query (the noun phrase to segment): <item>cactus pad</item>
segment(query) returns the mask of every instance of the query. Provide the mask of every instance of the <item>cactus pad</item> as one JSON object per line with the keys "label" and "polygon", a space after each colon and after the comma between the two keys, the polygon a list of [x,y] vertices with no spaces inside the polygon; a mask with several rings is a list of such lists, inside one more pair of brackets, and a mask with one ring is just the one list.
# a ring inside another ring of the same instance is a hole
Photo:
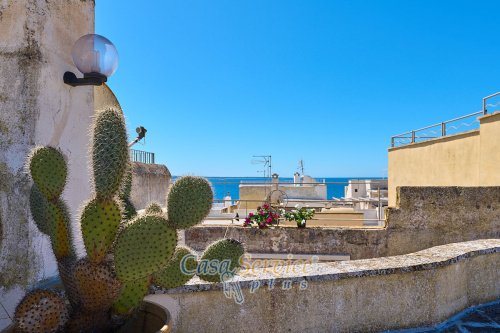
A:
{"label": "cactus pad", "polygon": [[67,307],[63,298],[54,292],[47,290],[37,290],[26,295],[16,308],[14,318],[17,328],[20,332],[29,333],[49,332],[54,333],[62,329],[68,320],[69,316],[69,312]]}
{"label": "cactus pad", "polygon": [[74,268],[77,260],[73,257],[65,257],[57,260],[58,269],[59,275],[64,286],[65,294],[73,308],[77,308],[80,304],[79,293],[76,285],[74,279]]}
{"label": "cactus pad", "polygon": [[122,200],[127,199],[130,197],[132,188],[132,182],[133,178],[132,167],[130,163],[128,161],[127,165],[119,190],[118,195]]}
{"label": "cactus pad", "polygon": [[101,201],[93,198],[85,207],[81,216],[81,226],[83,238],[87,254],[92,262],[100,262],[104,259],[107,252],[115,239],[118,228],[122,219],[122,214],[119,204],[114,200]]}
{"label": "cactus pad", "polygon": [[91,151],[92,159],[92,166],[94,177],[95,190],[98,197],[101,198],[111,199],[118,191],[122,183],[124,173],[127,169],[129,161],[129,152],[127,144],[127,135],[123,115],[117,110],[110,108],[98,112],[94,122],[93,133],[93,142]]}
{"label": "cactus pad", "polygon": [[128,199],[122,199],[123,215],[124,219],[126,220],[130,220],[134,218],[137,214],[136,210],[134,206],[131,201],[127,198]]}
{"label": "cactus pad", "polygon": [[48,201],[47,210],[47,214],[51,227],[50,235],[52,247],[56,258],[73,257],[74,255],[74,251],[72,245],[72,238],[69,214],[65,203],[59,199],[54,202]]}
{"label": "cactus pad", "polygon": [[[236,274],[240,266],[240,258],[244,253],[244,247],[239,241],[232,239],[222,239],[211,244],[204,252],[200,261],[200,271],[204,271],[201,267],[208,267],[210,261],[215,260],[221,261],[229,259],[230,263],[228,271],[232,275]],[[204,280],[210,282],[221,282],[221,276],[218,274],[206,274],[200,273],[199,277]]]}
{"label": "cactus pad", "polygon": [[54,199],[60,196],[66,183],[67,171],[66,163],[62,154],[59,150],[51,147],[38,147],[33,149],[28,159],[30,173],[33,180],[39,190],[49,199]]}
{"label": "cactus pad", "polygon": [[176,230],[170,227],[166,219],[158,215],[148,215],[138,217],[124,226],[117,239],[115,249],[115,267],[118,278],[122,281],[129,281],[144,278],[157,271],[166,265],[174,253],[177,242],[177,235]]}
{"label": "cactus pad", "polygon": [[[184,247],[178,247],[169,263],[160,271],[153,275],[153,280],[154,284],[167,289],[180,287],[190,280],[194,274],[189,272],[195,272],[198,264],[196,258],[196,254],[191,249]],[[181,264],[185,267],[181,269]],[[184,256],[187,258],[183,261]]]}
{"label": "cactus pad", "polygon": [[153,202],[152,201],[145,209],[145,214],[163,214],[163,212],[162,208],[159,203]]}
{"label": "cactus pad", "polygon": [[139,306],[149,290],[150,285],[149,278],[144,278],[133,281],[126,282],[118,298],[113,305],[112,309],[114,313],[123,315],[128,314],[138,306]]}
{"label": "cactus pad", "polygon": [[104,312],[108,310],[120,293],[121,287],[121,283],[117,280],[115,275],[109,266],[103,263],[98,264],[90,262],[86,258],[79,260],[75,266],[74,275],[75,282],[80,292],[81,303],[85,311],[90,312]]}
{"label": "cactus pad", "polygon": [[47,210],[48,210],[48,201],[44,195],[39,191],[34,183],[31,188],[30,195],[30,209],[32,217],[39,231],[49,236],[51,235],[52,231],[52,224],[49,218]]}
{"label": "cactus pad", "polygon": [[168,219],[170,223],[179,229],[185,229],[200,223],[208,214],[212,206],[213,194],[210,184],[206,179],[200,177],[186,176],[176,180],[168,195],[167,202]]}

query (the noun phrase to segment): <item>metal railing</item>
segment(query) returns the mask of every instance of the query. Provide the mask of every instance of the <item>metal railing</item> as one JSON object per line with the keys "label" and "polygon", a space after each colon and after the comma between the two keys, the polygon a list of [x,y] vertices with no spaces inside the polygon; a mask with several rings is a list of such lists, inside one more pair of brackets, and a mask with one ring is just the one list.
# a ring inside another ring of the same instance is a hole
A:
{"label": "metal railing", "polygon": [[391,147],[395,147],[408,144],[425,141],[453,134],[460,132],[460,128],[469,130],[477,128],[479,124],[478,120],[474,119],[468,122],[463,122],[459,124],[452,126],[449,124],[484,114],[482,110],[477,112],[429,126],[399,134],[391,137]]}
{"label": "metal railing", "polygon": [[154,164],[155,162],[155,157],[154,153],[150,152],[142,151],[140,150],[130,149],[130,158],[132,162],[137,162],[149,164]]}
{"label": "metal railing", "polygon": [[480,115],[486,115],[488,112],[487,107],[495,107],[500,105],[500,102],[495,104],[487,104],[487,100],[500,95],[500,91],[483,98],[482,103],[483,107],[482,110],[467,115],[443,122],[407,132],[397,135],[391,137],[391,147],[395,147],[429,140],[463,132],[466,130],[470,130],[478,128],[480,122],[476,119],[472,120],[468,122],[467,121],[452,125],[451,124],[470,118],[479,116]]}

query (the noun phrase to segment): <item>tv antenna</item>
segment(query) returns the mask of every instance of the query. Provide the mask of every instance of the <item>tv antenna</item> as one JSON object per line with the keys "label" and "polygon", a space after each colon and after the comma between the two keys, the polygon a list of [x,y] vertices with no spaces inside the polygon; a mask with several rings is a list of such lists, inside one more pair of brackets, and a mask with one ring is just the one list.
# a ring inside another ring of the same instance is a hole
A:
{"label": "tv antenna", "polygon": [[272,158],[271,155],[254,155],[252,160],[251,163],[254,164],[263,164],[263,170],[259,171],[257,171],[263,173],[263,177],[266,178],[270,178],[272,174],[272,167],[271,162]]}
{"label": "tv antenna", "polygon": [[300,172],[303,177],[304,175],[304,164],[303,159],[301,159],[298,164],[298,168],[297,168]]}

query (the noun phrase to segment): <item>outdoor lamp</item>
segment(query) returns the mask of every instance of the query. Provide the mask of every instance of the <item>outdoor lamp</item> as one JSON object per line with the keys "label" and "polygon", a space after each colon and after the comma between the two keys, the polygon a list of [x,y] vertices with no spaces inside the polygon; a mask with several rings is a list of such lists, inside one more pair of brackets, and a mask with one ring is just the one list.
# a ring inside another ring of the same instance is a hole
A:
{"label": "outdoor lamp", "polygon": [[96,34],[89,34],[83,36],[77,40],[72,50],[72,55],[73,61],[78,70],[83,74],[83,78],[78,78],[73,72],[65,72],[63,79],[65,83],[72,86],[91,85],[101,85],[108,80],[106,79],[114,74],[118,66],[118,53],[113,43],[103,36]]}

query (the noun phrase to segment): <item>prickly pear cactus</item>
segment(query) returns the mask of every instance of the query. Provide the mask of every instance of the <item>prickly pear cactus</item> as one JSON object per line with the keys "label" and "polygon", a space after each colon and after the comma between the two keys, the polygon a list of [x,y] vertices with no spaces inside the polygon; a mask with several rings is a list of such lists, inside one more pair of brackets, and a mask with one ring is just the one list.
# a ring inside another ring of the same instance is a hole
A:
{"label": "prickly pear cactus", "polygon": [[164,213],[161,206],[156,202],[151,202],[145,209],[145,213],[148,214],[158,214],[162,215]]}
{"label": "prickly pear cactus", "polygon": [[29,169],[33,180],[39,190],[49,199],[54,199],[60,196],[66,183],[67,171],[66,163],[61,152],[52,147],[38,147],[33,149],[29,158]]}
{"label": "prickly pear cactus", "polygon": [[174,252],[177,244],[177,235],[176,230],[169,225],[168,221],[160,216],[154,215],[147,215],[138,217],[126,225],[118,237],[115,250],[115,266],[116,272],[120,280],[125,281],[131,281],[146,277],[159,270],[168,263]]}
{"label": "prickly pear cactus", "polygon": [[199,177],[186,176],[176,180],[169,193],[167,203],[168,218],[171,223],[180,229],[188,228],[200,223],[208,214],[212,206],[213,198],[213,193],[210,185],[206,179]]}
{"label": "prickly pear cactus", "polygon": [[26,295],[23,300],[17,307],[15,311],[15,321],[16,329],[22,332],[31,333],[47,332],[54,333],[59,331],[67,324],[69,317],[69,312],[63,297],[52,291],[46,290],[37,290]]}
{"label": "prickly pear cactus", "polygon": [[62,153],[58,150],[52,147],[35,147],[28,158],[28,167],[34,182],[30,194],[30,203],[33,220],[41,232],[49,236],[55,256],[59,259],[65,258],[74,257],[70,224],[70,219],[65,202],[59,197],[63,190],[66,182],[67,172],[67,167]]}
{"label": "prickly pear cactus", "polygon": [[[30,195],[30,204],[32,216],[39,230],[49,237],[57,260],[60,276],[65,287],[67,302],[56,293],[48,291],[36,291],[27,295],[20,303],[16,312],[15,321],[20,332],[96,332],[116,328],[111,325],[117,322],[116,317],[126,318],[139,306],[153,283],[164,288],[175,288],[188,282],[198,270],[197,255],[191,249],[177,246],[177,230],[190,227],[202,222],[210,210],[213,198],[212,188],[206,179],[195,177],[181,177],[174,185],[167,199],[168,214],[164,214],[161,207],[153,202],[139,217],[129,199],[131,188],[131,170],[128,153],[126,129],[122,113],[113,109],[107,109],[96,113],[92,132],[91,163],[95,191],[93,197],[82,207],[80,219],[82,235],[87,256],[77,261],[72,244],[69,213],[60,196],[64,189],[68,170],[64,157],[57,149],[50,147],[36,147],[28,158],[28,166],[34,183]],[[231,260],[231,269],[237,270],[239,257],[243,252],[242,245],[231,239],[213,245],[203,254],[204,259]],[[207,281],[220,281],[220,277],[209,278],[201,275]]]}
{"label": "prickly pear cactus", "polygon": [[181,286],[188,282],[195,274],[198,265],[197,256],[190,248],[179,246],[176,250],[173,256],[166,266],[153,275],[153,282],[154,284],[167,289],[176,288]]}
{"label": "prickly pear cactus", "polygon": [[208,270],[199,270],[203,272],[199,274],[199,277],[204,280],[210,282],[220,282],[227,281],[225,280],[233,277],[237,272],[240,267],[240,258],[244,253],[244,247],[239,241],[232,239],[223,239],[213,243],[207,247],[200,260],[200,265],[208,265],[209,261],[216,260],[222,263],[225,259],[229,263],[227,271],[221,273],[226,275],[216,274],[210,274],[204,273]]}
{"label": "prickly pear cactus", "polygon": [[123,177],[128,168],[129,160],[129,151],[127,143],[127,136],[125,124],[123,116],[118,110],[110,108],[102,111],[98,114],[95,120],[93,128],[93,143],[91,151],[92,159],[92,166],[94,177],[95,191],[98,198],[111,199],[115,196],[123,182]]}
{"label": "prickly pear cactus", "polygon": [[118,198],[122,204],[124,217],[126,220],[130,220],[137,215],[136,210],[130,199],[131,192],[132,188],[132,169],[130,164],[125,172],[118,194]]}
{"label": "prickly pear cactus", "polygon": [[84,208],[81,217],[81,226],[85,248],[90,259],[95,262],[101,262],[105,257],[115,238],[116,233],[122,220],[122,212],[119,203],[114,200],[100,200],[94,197]]}

